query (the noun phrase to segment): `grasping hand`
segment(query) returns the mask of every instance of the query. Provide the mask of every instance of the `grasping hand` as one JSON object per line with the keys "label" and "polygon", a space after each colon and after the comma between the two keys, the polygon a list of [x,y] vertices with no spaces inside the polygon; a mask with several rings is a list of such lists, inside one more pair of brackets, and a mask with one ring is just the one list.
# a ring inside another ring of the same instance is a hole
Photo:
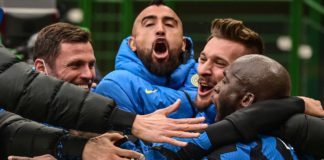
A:
{"label": "grasping hand", "polygon": [[82,159],[85,160],[127,160],[132,158],[139,159],[143,159],[144,156],[142,154],[129,150],[122,149],[118,147],[115,146],[114,143],[123,138],[125,137],[120,134],[116,133],[105,133],[105,134],[92,138],[87,142],[83,151]]}
{"label": "grasping hand", "polygon": [[324,117],[324,111],[320,101],[307,97],[301,96],[297,96],[300,98],[304,100],[305,104],[305,112],[304,110],[305,114],[306,114],[318,117]]}
{"label": "grasping hand", "polygon": [[173,104],[166,108],[158,110],[150,114],[144,115],[137,115],[133,124],[132,131],[133,135],[146,141],[153,142],[164,142],[179,146],[184,146],[188,143],[172,139],[172,137],[181,137],[183,138],[198,137],[199,133],[188,132],[193,131],[202,130],[207,128],[207,124],[200,124],[206,119],[202,117],[198,118],[172,119],[166,116],[175,111],[179,108],[181,102],[182,101],[178,100]]}

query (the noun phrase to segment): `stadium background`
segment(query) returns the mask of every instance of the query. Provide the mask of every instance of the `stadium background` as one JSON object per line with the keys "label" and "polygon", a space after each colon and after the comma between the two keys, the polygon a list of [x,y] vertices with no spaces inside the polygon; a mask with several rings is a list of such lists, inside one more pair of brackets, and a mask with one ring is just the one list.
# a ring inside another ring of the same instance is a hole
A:
{"label": "stadium background", "polygon": [[[302,95],[307,96],[324,101],[324,61],[324,47],[323,43],[324,33],[323,21],[324,11],[324,0],[165,0],[166,4],[176,10],[183,22],[185,34],[193,38],[196,57],[197,58],[205,43],[209,33],[210,22],[215,18],[233,18],[242,20],[249,27],[260,33],[264,40],[266,48],[266,55],[276,59],[288,69],[291,75],[293,84],[292,95]],[[113,70],[114,66],[114,59],[118,49],[121,40],[130,34],[133,20],[140,10],[148,4],[150,0],[45,0],[56,7],[59,14],[53,17],[59,21],[68,21],[75,24],[89,29],[92,33],[93,43],[99,71],[103,75]],[[18,50],[18,47],[24,45],[36,29],[42,26],[41,22],[47,23],[48,18],[43,17],[43,21],[38,20],[32,21],[28,17],[24,16],[21,24],[17,24],[19,20],[15,20],[16,27],[10,26],[9,20],[5,18],[5,23],[1,25],[2,38],[9,38],[8,33],[20,31],[24,33],[25,37],[19,37],[22,42],[16,45],[8,45],[7,47]],[[11,7],[16,6],[28,8],[29,12],[38,7],[44,0],[0,0],[0,6],[5,9],[10,1]],[[73,18],[80,18],[75,21],[68,19],[75,14]],[[28,6],[28,1],[33,5]],[[25,7],[22,1],[27,5]]]}

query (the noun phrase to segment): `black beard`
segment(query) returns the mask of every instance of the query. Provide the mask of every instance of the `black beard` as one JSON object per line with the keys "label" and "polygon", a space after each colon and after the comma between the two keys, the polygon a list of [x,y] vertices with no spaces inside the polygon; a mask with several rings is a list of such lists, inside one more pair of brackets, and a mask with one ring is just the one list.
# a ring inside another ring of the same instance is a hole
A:
{"label": "black beard", "polygon": [[169,59],[164,61],[158,62],[154,62],[152,58],[153,50],[151,49],[152,50],[147,49],[147,50],[144,49],[142,50],[138,48],[137,53],[138,56],[144,65],[150,72],[159,76],[166,76],[171,75],[174,71],[181,63],[181,57],[182,53],[181,49],[177,50],[170,50],[169,53]]}

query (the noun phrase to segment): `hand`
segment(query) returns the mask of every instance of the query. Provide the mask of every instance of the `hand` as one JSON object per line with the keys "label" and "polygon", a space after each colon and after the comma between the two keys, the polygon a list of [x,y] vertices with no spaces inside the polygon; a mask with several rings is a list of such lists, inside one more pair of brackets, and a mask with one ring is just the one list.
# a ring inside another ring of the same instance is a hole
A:
{"label": "hand", "polygon": [[40,156],[39,156],[31,158],[32,157],[26,157],[14,156],[10,156],[9,155],[8,160],[55,160],[57,159],[52,156],[48,154]]}
{"label": "hand", "polygon": [[203,117],[197,118],[175,119],[167,118],[167,114],[168,115],[178,109],[180,105],[181,101],[177,100],[175,103],[166,108],[158,110],[150,114],[144,115],[137,115],[133,124],[132,129],[132,134],[139,138],[140,138],[146,141],[153,142],[164,142],[179,146],[184,146],[188,143],[172,139],[172,137],[181,137],[185,138],[198,137],[200,133],[186,132],[191,131],[202,130],[207,128],[207,124],[200,124],[206,119]]}
{"label": "hand", "polygon": [[313,116],[320,117],[324,117],[324,111],[320,101],[307,97],[299,96],[298,97],[304,100],[305,104],[305,112],[304,110],[305,114],[307,114]]}
{"label": "hand", "polygon": [[132,158],[139,159],[145,157],[141,154],[133,151],[122,149],[118,147],[117,147],[113,144],[124,137],[123,136],[117,133],[105,133],[105,134],[92,138],[87,142],[83,151],[82,159],[85,160],[127,160]]}

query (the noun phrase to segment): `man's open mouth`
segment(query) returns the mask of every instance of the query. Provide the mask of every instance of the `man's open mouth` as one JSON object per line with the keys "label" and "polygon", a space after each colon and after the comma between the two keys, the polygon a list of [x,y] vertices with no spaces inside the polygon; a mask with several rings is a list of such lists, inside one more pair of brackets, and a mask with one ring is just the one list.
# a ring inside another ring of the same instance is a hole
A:
{"label": "man's open mouth", "polygon": [[214,86],[214,84],[207,83],[206,81],[199,80],[199,84],[198,91],[199,95],[204,96],[209,94],[212,90]]}
{"label": "man's open mouth", "polygon": [[159,59],[157,60],[162,60],[167,58],[168,56],[168,48],[167,50],[168,46],[167,41],[165,39],[159,38],[161,39],[157,39],[154,44],[153,49],[154,49],[154,53],[153,53],[155,58]]}

